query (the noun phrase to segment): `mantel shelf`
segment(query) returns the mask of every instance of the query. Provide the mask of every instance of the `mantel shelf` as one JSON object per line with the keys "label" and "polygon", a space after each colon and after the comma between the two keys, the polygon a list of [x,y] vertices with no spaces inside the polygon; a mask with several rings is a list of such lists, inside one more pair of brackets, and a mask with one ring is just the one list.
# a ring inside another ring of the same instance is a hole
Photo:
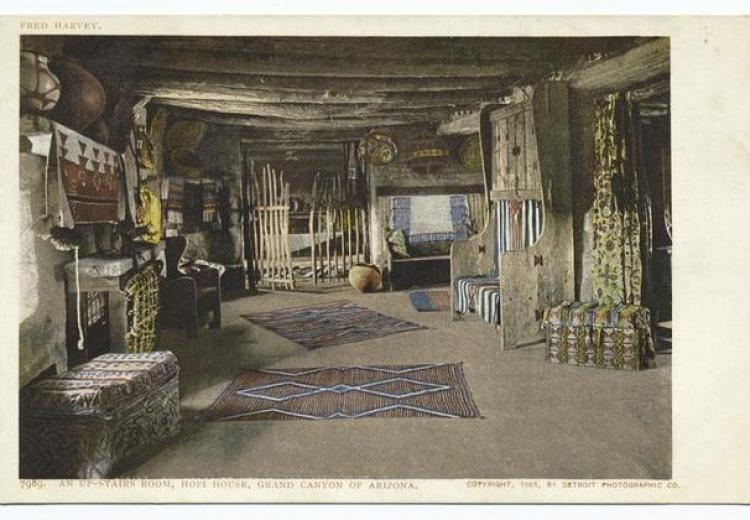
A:
{"label": "mantel shelf", "polygon": [[[78,263],[78,274],[82,289],[97,287],[101,290],[109,287],[116,288],[119,277],[128,273],[134,268],[132,257],[110,257],[97,255],[81,258]],[[157,258],[164,249],[164,243],[160,243],[147,249],[140,250],[136,254],[138,264],[142,264]],[[65,272],[68,282],[74,282],[76,274],[76,262],[65,263]],[[69,290],[75,291],[75,283],[69,283]]]}

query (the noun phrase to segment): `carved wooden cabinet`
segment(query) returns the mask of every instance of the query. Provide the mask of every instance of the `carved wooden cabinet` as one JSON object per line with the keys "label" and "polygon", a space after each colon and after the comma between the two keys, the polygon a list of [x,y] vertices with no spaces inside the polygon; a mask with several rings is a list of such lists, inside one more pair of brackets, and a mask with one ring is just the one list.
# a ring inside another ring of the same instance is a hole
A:
{"label": "carved wooden cabinet", "polygon": [[494,111],[490,116],[492,128],[492,199],[528,199],[541,197],[541,180],[534,113],[532,102],[529,100]]}

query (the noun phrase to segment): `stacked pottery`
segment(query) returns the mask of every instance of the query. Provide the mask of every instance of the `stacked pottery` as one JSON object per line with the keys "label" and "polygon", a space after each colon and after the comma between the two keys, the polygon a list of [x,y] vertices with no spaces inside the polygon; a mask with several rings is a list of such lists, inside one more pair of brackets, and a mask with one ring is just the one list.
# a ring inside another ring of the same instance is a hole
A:
{"label": "stacked pottery", "polygon": [[61,95],[61,83],[58,77],[50,71],[47,56],[31,51],[20,51],[20,104],[22,112],[38,114],[51,111],[57,104]]}
{"label": "stacked pottery", "polygon": [[50,68],[59,79],[62,86],[62,90],[59,100],[52,113],[53,119],[74,130],[82,133],[100,119],[104,112],[106,104],[106,93],[98,79],[76,62],[66,59],[58,59],[51,63]]}

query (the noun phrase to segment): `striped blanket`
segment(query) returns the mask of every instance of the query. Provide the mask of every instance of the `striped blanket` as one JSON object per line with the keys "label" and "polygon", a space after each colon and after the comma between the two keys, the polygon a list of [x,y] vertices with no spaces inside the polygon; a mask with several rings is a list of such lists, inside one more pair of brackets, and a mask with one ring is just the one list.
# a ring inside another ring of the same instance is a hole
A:
{"label": "striped blanket", "polygon": [[498,201],[496,215],[497,219],[498,245],[498,254],[506,251],[522,249],[532,245],[540,238],[543,228],[543,214],[541,201],[533,199],[525,200],[504,200]]}
{"label": "striped blanket", "polygon": [[475,312],[485,321],[495,326],[499,326],[501,321],[500,310],[500,292],[497,278],[493,276],[483,276],[479,277],[470,277],[460,278],[456,280],[454,290],[454,311],[460,314]]}
{"label": "striped blanket", "polygon": [[391,197],[391,209],[390,228],[398,230],[402,230],[407,237],[410,244],[461,239],[468,238],[469,222],[468,204],[466,195],[438,195],[434,196]]}

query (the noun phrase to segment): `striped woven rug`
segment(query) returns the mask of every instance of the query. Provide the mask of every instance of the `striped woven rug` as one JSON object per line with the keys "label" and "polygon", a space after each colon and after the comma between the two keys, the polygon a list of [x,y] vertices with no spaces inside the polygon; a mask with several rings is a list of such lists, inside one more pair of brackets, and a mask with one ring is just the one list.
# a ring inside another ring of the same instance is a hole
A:
{"label": "striped woven rug", "polygon": [[427,312],[448,311],[451,309],[450,304],[450,293],[446,290],[434,290],[430,291],[420,290],[409,293],[410,302],[416,310],[422,312]]}
{"label": "striped woven rug", "polygon": [[474,403],[464,377],[462,365],[458,364],[429,364],[414,366],[361,366],[291,369],[260,369],[242,371],[205,413],[204,417],[211,420],[233,421],[238,420],[305,420],[356,419],[370,417],[423,417],[458,418],[479,417],[479,411]]}
{"label": "striped woven rug", "polygon": [[399,333],[425,329],[424,326],[382,314],[347,301],[336,301],[309,307],[295,307],[242,315],[244,319],[268,329],[309,349],[332,346],[372,339]]}

